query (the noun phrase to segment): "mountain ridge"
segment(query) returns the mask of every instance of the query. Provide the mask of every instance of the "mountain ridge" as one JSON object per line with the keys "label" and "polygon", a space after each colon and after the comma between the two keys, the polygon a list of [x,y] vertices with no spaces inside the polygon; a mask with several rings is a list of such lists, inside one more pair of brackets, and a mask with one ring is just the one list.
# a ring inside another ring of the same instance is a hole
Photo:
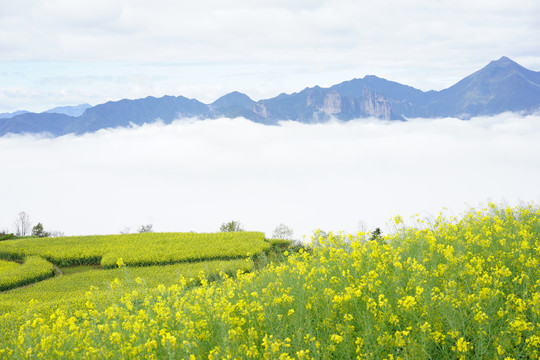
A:
{"label": "mountain ridge", "polygon": [[495,60],[446,89],[438,91],[432,90],[425,92],[416,88],[372,75],[351,79],[326,88],[316,86],[289,94],[282,93],[273,98],[254,101],[248,95],[235,91],[226,94],[209,104],[181,96],[148,97],[139,99],[111,101],[91,107],[85,104],[74,107],[59,107],[40,114],[22,112],[0,120],[0,137],[9,133],[37,133],[44,132],[56,136],[72,133],[79,134],[97,131],[101,129],[149,123],[159,120],[168,123],[180,118],[192,118],[209,119],[221,117],[242,117],[261,124],[272,125],[284,120],[312,123],[327,121],[331,118],[347,121],[357,118],[373,117],[384,120],[402,120],[420,117],[426,118],[453,117],[468,119],[474,116],[493,115],[508,111],[526,114],[540,110],[540,72],[529,70],[505,56]]}

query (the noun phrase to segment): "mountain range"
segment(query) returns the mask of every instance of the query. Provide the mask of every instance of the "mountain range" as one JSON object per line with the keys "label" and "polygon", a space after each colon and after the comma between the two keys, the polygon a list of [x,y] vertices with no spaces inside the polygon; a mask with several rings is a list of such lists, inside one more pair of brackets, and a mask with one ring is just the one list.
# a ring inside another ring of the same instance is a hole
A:
{"label": "mountain range", "polygon": [[222,117],[232,118],[241,117],[263,124],[272,125],[284,120],[289,120],[310,123],[326,121],[331,118],[347,121],[358,118],[374,117],[385,120],[404,120],[417,117],[427,118],[456,117],[462,119],[485,115],[493,115],[508,111],[524,114],[540,111],[540,72],[528,70],[507,57],[501,57],[450,87],[440,91],[424,91],[371,75],[343,82],[327,88],[317,86],[290,94],[281,94],[273,98],[255,101],[245,94],[238,92],[233,92],[223,96],[210,104],[180,96],[147,97],[142,99],[113,101],[94,106],[86,104],[55,108],[42,113],[20,111],[9,114],[0,114],[0,137],[9,133],[45,133],[55,136],[71,133],[80,134],[103,129],[150,123],[160,120],[167,124],[179,118],[191,118],[208,119]]}

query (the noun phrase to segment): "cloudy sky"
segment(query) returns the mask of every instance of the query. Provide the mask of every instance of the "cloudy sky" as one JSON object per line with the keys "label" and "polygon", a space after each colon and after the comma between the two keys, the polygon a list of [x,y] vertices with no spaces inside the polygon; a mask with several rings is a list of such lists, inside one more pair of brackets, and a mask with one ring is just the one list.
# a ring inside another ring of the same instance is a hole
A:
{"label": "cloudy sky", "polygon": [[327,86],[357,77],[373,74],[425,90],[446,88],[495,59],[504,55],[533,70],[540,70],[538,43],[540,36],[540,2],[533,0],[436,0],[394,0],[372,1],[338,0],[234,0],[230,1],[122,0],[2,0],[0,13],[0,112],[19,110],[42,111],[59,105],[96,104],[115,99],[170,95],[193,97],[207,103],[232,90],[243,91],[256,100],[275,96],[282,92],[291,93],[313,85]]}
{"label": "cloudy sky", "polygon": [[[315,229],[353,231],[383,227],[393,215],[431,217],[446,207],[452,216],[491,200],[515,205],[521,201],[540,203],[538,183],[540,176],[540,117],[504,114],[490,118],[421,120],[391,123],[371,119],[311,125],[286,122],[270,128],[241,119],[201,121],[182,119],[168,126],[157,124],[65,137],[11,136],[0,138],[0,230],[12,230],[17,212],[26,210],[33,222],[42,221],[46,229],[64,231],[67,235],[112,233],[150,223],[159,231],[216,231],[221,223],[236,219],[247,229],[270,232],[281,222],[293,228],[296,238]],[[540,3],[536,0],[466,0],[409,1],[285,0],[181,1],[167,0],[2,0],[0,11],[0,113],[18,110],[42,111],[59,105],[97,104],[116,99],[182,94],[208,103],[233,90],[243,91],[255,100],[298,91],[311,85],[327,86],[372,74],[426,90],[445,88],[503,55],[533,70],[540,71]]]}

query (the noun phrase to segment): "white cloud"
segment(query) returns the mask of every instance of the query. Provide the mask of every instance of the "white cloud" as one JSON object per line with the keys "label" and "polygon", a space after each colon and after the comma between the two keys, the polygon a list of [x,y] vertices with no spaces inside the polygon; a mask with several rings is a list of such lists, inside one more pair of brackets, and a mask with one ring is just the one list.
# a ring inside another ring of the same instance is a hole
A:
{"label": "white cloud", "polygon": [[[19,59],[89,60],[158,61],[253,61],[327,63],[331,61],[350,64],[408,59],[409,65],[418,65],[417,60],[427,63],[456,51],[470,60],[478,54],[466,54],[461,51],[473,47],[478,51],[478,45],[500,48],[502,43],[521,50],[534,33],[538,34],[536,18],[539,8],[538,2],[523,0],[512,3],[475,1],[409,2],[393,1],[364,3],[351,1],[321,1],[310,4],[299,2],[278,3],[262,1],[237,1],[233,2],[203,1],[189,4],[173,1],[109,1],[73,2],[62,0],[43,2],[32,1],[24,6],[27,11],[7,18],[18,20],[13,24],[6,24],[6,30],[15,36],[4,38],[6,42],[30,45],[26,54],[3,54],[9,60],[14,55]],[[483,55],[479,60],[484,62],[487,56]]]}
{"label": "white cloud", "polygon": [[[155,92],[193,97],[208,92],[217,93],[216,89],[242,90],[255,97],[269,97],[281,92],[296,91],[306,86],[329,85],[356,77],[373,74],[426,90],[445,88],[503,54],[532,69],[540,69],[540,58],[536,39],[540,38],[540,2],[533,0],[502,1],[464,0],[455,1],[397,0],[363,2],[346,0],[294,1],[222,1],[208,0],[193,2],[128,0],[70,1],[4,0],[0,12],[0,50],[2,54],[1,66],[10,72],[11,62],[66,63],[89,63],[101,68],[109,64],[112,74],[125,63],[149,64],[158,63],[177,64],[177,68],[191,64],[195,75],[187,78],[169,74],[177,82],[153,81]],[[257,71],[230,78],[230,67],[246,66]],[[113,83],[103,87],[93,84],[92,91],[104,93],[102,102],[109,100],[107,90]],[[79,77],[97,75],[91,66],[81,66]],[[22,86],[31,88],[39,75],[28,78]],[[179,91],[199,88],[186,94]],[[46,107],[65,105],[58,102]],[[6,106],[2,111],[17,110]],[[158,67],[146,71],[159,72]],[[82,98],[76,102],[92,102]],[[42,96],[46,97],[47,90],[42,90]],[[217,64],[218,69],[208,70]]]}
{"label": "white cloud", "polygon": [[225,119],[200,121],[180,120],[171,125],[154,124],[135,128],[108,130],[82,136],[66,136],[52,139],[33,136],[0,137],[0,167],[5,175],[2,181],[2,206],[0,210],[0,229],[11,227],[18,211],[26,211],[35,222],[40,221],[48,228],[62,230],[70,234],[116,233],[128,226],[134,229],[141,224],[153,223],[157,231],[216,231],[222,223],[236,218],[249,229],[265,231],[269,236],[275,226],[283,222],[295,230],[295,235],[309,234],[316,228],[356,232],[360,220],[370,228],[384,225],[388,219],[399,213],[406,218],[409,214],[435,215],[446,205],[456,215],[470,206],[489,200],[516,203],[520,200],[539,202],[540,154],[540,116],[518,117],[511,114],[462,121],[456,119],[416,120],[404,123],[367,120],[310,125],[288,122],[270,128],[241,119]]}

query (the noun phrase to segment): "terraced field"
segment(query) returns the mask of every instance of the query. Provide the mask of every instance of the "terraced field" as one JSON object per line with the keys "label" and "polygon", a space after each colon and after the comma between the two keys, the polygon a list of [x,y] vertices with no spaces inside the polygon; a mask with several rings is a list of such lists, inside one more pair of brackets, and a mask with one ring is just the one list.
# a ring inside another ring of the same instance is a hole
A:
{"label": "terraced field", "polygon": [[127,266],[144,266],[162,264],[170,264],[189,261],[223,260],[247,257],[258,254],[272,246],[265,239],[264,234],[259,232],[229,232],[227,233],[151,233],[116,235],[92,236],[82,236],[51,238],[38,238],[0,241],[0,259],[11,259],[21,260],[24,256],[35,255],[46,259],[51,262],[60,266],[100,264],[105,268],[114,268],[120,257]]}
{"label": "terraced field", "polygon": [[215,278],[225,274],[234,275],[238,271],[251,271],[254,265],[251,259],[272,247],[272,242],[265,240],[263,233],[253,232],[231,233],[149,233],[120,235],[60,237],[61,238],[29,238],[10,240],[0,242],[0,269],[0,311],[7,313],[24,311],[31,300],[37,300],[40,308],[48,308],[68,303],[84,303],[84,294],[92,287],[98,296],[111,290],[111,284],[117,284],[120,280],[124,289],[143,284],[149,287],[160,285],[174,285],[182,280],[190,284],[200,284],[199,275],[204,273],[206,278]]}
{"label": "terraced field", "polygon": [[[55,308],[60,305],[80,306],[86,302],[86,294],[91,288],[95,296],[107,300],[113,287],[120,283],[124,291],[143,285],[150,288],[160,285],[171,286],[185,280],[186,285],[190,284],[195,285],[200,283],[199,277],[203,272],[207,278],[216,278],[223,274],[233,275],[240,271],[250,271],[253,267],[253,261],[247,258],[245,259],[204,261],[142,267],[124,267],[112,269],[98,269],[86,267],[82,271],[52,278],[36,283],[32,286],[13,290],[6,292],[0,292],[0,314],[24,312],[31,300],[38,300],[36,307],[47,309]],[[73,270],[78,271],[78,267],[73,268],[62,268],[68,273]]]}
{"label": "terraced field", "polygon": [[4,291],[45,279],[53,276],[54,275],[53,271],[54,269],[52,264],[38,256],[28,256],[23,259],[22,264],[12,261],[8,261],[0,260],[0,291]]}

